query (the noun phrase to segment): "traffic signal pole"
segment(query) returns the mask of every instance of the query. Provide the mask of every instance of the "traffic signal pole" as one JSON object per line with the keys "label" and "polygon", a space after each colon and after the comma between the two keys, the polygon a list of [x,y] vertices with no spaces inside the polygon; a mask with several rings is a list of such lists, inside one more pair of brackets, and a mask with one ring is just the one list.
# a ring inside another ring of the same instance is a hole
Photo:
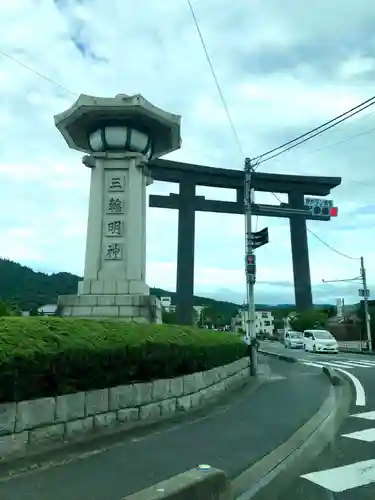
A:
{"label": "traffic signal pole", "polygon": [[255,376],[257,372],[257,355],[256,342],[255,319],[255,311],[254,288],[256,277],[255,255],[253,250],[252,237],[252,191],[251,187],[252,173],[251,158],[246,158],[244,167],[245,171],[244,203],[246,235],[245,264],[247,295],[247,314],[245,340],[249,347],[250,355],[250,371],[251,375]]}

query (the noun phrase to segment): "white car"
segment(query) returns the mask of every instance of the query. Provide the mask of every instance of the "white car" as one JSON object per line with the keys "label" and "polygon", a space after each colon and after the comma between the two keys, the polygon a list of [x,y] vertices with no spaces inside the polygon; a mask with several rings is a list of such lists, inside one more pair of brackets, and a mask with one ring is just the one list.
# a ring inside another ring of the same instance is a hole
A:
{"label": "white car", "polygon": [[314,329],[310,330],[305,330],[303,334],[304,350],[316,353],[321,352],[325,352],[338,353],[338,344],[336,340],[331,333],[326,330],[321,330]]}
{"label": "white car", "polygon": [[284,335],[284,346],[287,348],[302,348],[304,345],[303,339],[303,335],[301,332],[291,331],[287,331]]}

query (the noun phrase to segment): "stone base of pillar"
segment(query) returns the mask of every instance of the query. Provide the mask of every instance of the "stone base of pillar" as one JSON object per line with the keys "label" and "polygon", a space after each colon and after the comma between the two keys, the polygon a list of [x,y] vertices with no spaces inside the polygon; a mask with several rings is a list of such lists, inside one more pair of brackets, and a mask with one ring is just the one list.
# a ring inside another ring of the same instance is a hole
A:
{"label": "stone base of pillar", "polygon": [[123,280],[109,279],[97,280],[87,279],[82,281],[78,282],[78,295],[129,295],[137,294],[148,295],[149,293],[149,288],[145,282],[136,280]]}
{"label": "stone base of pillar", "polygon": [[68,317],[77,317],[99,319],[117,319],[130,322],[143,323],[162,323],[162,313],[161,302],[157,297],[149,295],[134,294],[120,295],[103,295],[83,294],[81,295],[66,295],[58,297],[58,306],[61,316]]}

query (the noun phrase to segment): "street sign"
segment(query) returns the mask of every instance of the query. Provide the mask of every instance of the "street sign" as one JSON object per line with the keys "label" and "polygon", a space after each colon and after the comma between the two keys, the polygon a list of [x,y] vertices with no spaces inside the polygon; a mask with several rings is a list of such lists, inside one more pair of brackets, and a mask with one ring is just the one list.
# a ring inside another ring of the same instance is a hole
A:
{"label": "street sign", "polygon": [[268,243],[269,241],[269,237],[268,228],[265,228],[260,231],[256,232],[252,232],[250,237],[251,239],[251,245],[253,249],[256,249]]}
{"label": "street sign", "polygon": [[366,291],[363,289],[359,289],[358,291],[359,297],[367,297],[367,299],[370,295],[370,290],[368,289],[366,289]]}

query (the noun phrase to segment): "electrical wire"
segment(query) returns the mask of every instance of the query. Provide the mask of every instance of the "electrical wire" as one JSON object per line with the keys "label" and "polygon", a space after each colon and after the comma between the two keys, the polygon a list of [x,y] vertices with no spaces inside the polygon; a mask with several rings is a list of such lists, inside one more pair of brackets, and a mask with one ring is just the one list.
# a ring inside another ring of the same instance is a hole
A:
{"label": "electrical wire", "polygon": [[[237,145],[243,157],[243,150],[226,102],[213,66],[201,31],[190,0],[187,0],[193,18],[204,50],[221,99],[237,144]],[[19,60],[12,56],[11,56],[0,49],[0,54],[28,70],[57,87],[77,97],[78,95],[62,85]],[[360,260],[359,258],[353,257],[343,253],[333,247],[323,240],[315,233],[308,228],[307,231],[328,248],[343,257],[353,260]],[[261,161],[261,158],[270,153],[284,146],[281,146],[255,158],[254,172],[257,169],[259,165],[266,160]],[[371,132],[375,130],[375,128],[355,135],[346,140],[350,140],[360,136]],[[320,148],[320,150],[346,142],[347,141],[338,141],[340,142]],[[335,120],[334,119],[311,131],[310,133]],[[281,203],[280,199],[274,192],[270,193]],[[257,215],[256,224],[256,229],[257,231],[259,217]],[[337,119],[353,110],[351,110],[335,118]],[[309,132],[294,140],[295,141],[307,135]],[[374,98],[374,102],[365,106],[367,107],[375,103],[375,96]],[[369,103],[370,99],[361,104]],[[285,145],[289,144],[294,141],[289,141],[289,143],[285,143]],[[352,109],[357,109],[360,105],[359,105]],[[351,115],[344,119],[349,118],[354,115]],[[342,120],[334,125],[341,123]]]}
{"label": "electrical wire", "polygon": [[71,94],[71,95],[78,96],[78,95],[62,85],[43,74],[31,67],[21,61],[10,55],[1,50],[0,49],[0,54],[3,56],[16,63],[45,80],[57,87]]}
{"label": "electrical wire", "polygon": [[[291,140],[256,157],[254,159],[258,160],[258,164],[260,164],[270,160],[294,148],[331,129],[350,118],[356,115],[371,106],[375,104],[375,96],[374,96],[342,114],[303,134],[292,140]],[[276,153],[266,158],[264,158],[272,153]]]}
{"label": "electrical wire", "polygon": [[236,143],[241,156],[244,159],[245,155],[235,126],[220,84],[217,76],[210,56],[201,30],[191,0],[187,0],[188,5],[196,28],[199,37],[205,54],[206,59],[213,77],[218,92],[226,115]]}

